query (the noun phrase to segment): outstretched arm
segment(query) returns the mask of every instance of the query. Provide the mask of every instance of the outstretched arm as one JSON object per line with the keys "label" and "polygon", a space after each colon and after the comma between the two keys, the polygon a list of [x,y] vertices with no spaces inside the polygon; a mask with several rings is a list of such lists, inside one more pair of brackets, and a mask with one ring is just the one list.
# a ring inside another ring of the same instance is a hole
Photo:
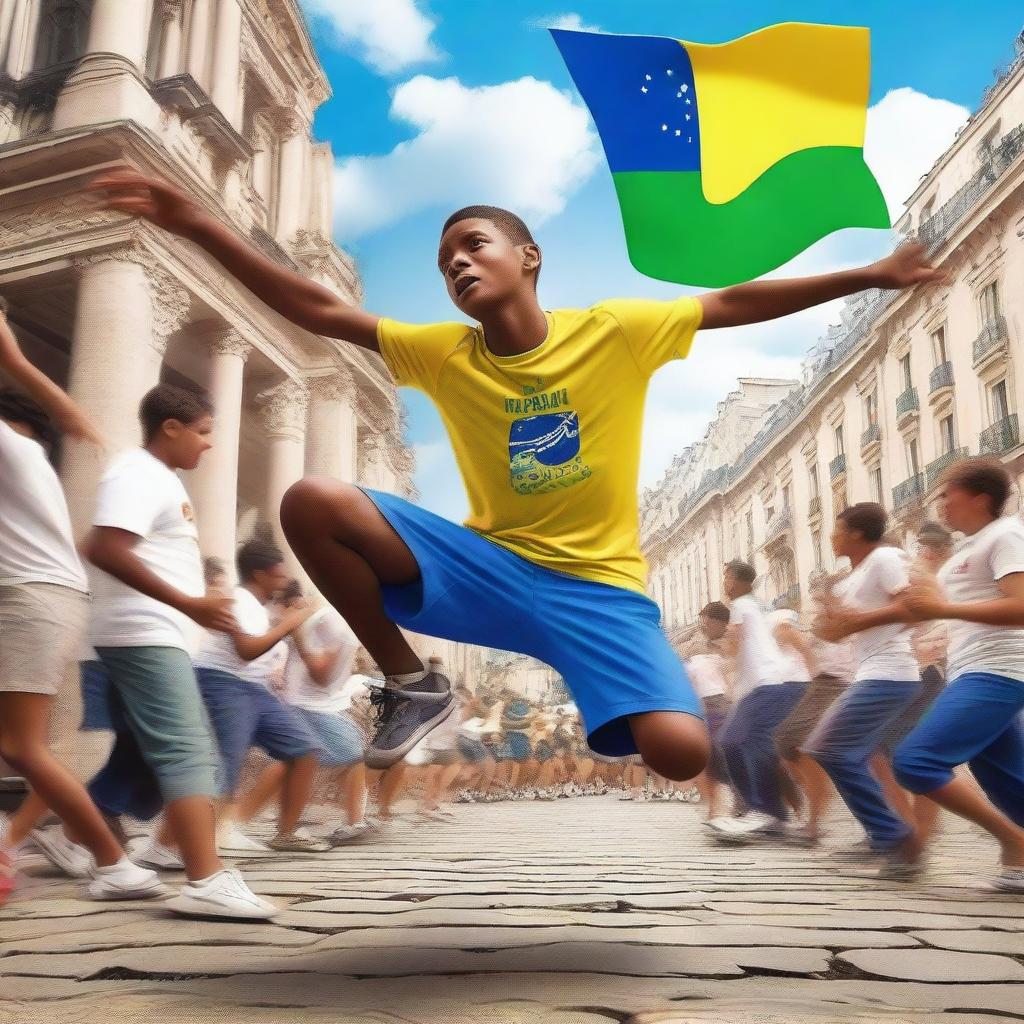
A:
{"label": "outstretched arm", "polygon": [[220,221],[175,185],[126,168],[105,173],[88,183],[87,190],[104,194],[103,208],[140,216],[173,233],[190,239],[205,249],[232,275],[268,305],[299,326],[316,334],[344,339],[372,351],[378,351],[376,328],[380,318],[342,300],[328,289],[274,262]]}
{"label": "outstretched arm", "polygon": [[918,242],[902,246],[889,256],[863,268],[803,278],[758,280],[707,293],[698,297],[703,307],[702,329],[738,326],[771,320],[869,288],[901,289],[922,283],[940,282],[945,280],[944,272],[931,266],[926,257],[926,247]]}
{"label": "outstretched arm", "polygon": [[61,432],[66,435],[88,441],[101,448],[105,445],[103,439],[84,412],[70,396],[31,363],[24,355],[7,321],[5,304],[0,300],[0,368],[30,397],[42,408]]}
{"label": "outstretched arm", "polygon": [[942,619],[959,620],[983,624],[1020,627],[1024,625],[1024,573],[1011,573],[996,582],[1003,596],[989,600],[957,604],[946,600],[937,586],[926,584],[911,585],[902,595],[903,602],[914,620],[919,621]]}

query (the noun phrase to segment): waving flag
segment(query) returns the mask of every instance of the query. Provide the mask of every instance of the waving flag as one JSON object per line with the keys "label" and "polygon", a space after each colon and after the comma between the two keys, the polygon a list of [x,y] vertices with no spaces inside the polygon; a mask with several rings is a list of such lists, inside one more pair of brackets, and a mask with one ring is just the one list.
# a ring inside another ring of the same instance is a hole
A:
{"label": "waving flag", "polygon": [[868,29],[793,23],[772,26],[724,44],[710,45],[659,37],[550,30],[564,60],[597,125],[616,188],[631,262],[647,276],[685,284],[718,287],[745,281],[774,269],[832,231],[849,226],[890,227],[885,200],[863,157],[870,64]]}

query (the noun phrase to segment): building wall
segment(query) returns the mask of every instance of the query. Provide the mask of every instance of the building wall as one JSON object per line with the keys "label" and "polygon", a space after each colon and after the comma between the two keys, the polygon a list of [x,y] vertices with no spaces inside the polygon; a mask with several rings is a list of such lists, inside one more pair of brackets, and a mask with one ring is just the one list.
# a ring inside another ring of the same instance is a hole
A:
{"label": "building wall", "polygon": [[[783,395],[765,389],[752,431],[731,458],[707,440],[733,431],[735,395],[725,400],[703,443],[683,451],[658,486],[644,495],[641,538],[651,566],[650,594],[661,604],[669,634],[682,643],[693,633],[696,613],[704,600],[721,598],[721,564],[734,556],[752,561],[760,574],[758,593],[765,603],[799,605],[813,571],[834,566],[828,538],[835,515],[850,502],[879,499],[891,514],[893,531],[904,539],[933,510],[935,485],[944,466],[965,454],[996,454],[1021,479],[1024,450],[1017,415],[1024,392],[1024,36],[1016,41],[1016,55],[949,149],[921,182],[897,228],[927,242],[950,281],[897,293],[867,292],[848,299],[841,318],[809,352],[801,381],[780,385]],[[694,564],[709,566],[699,577],[703,588],[687,584]],[[943,432],[942,420],[953,415],[952,437]],[[945,359],[934,335],[942,331]],[[996,290],[998,309],[993,309],[991,287]],[[696,449],[715,457],[694,458]]]}

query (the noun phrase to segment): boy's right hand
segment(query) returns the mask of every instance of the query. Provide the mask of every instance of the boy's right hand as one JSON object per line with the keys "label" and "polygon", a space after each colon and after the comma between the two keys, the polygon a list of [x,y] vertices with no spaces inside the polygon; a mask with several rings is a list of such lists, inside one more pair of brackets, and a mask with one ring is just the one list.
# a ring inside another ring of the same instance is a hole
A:
{"label": "boy's right hand", "polygon": [[239,628],[231,609],[234,602],[233,596],[212,595],[192,597],[182,609],[187,616],[204,628],[226,633],[236,632]]}
{"label": "boy's right hand", "polygon": [[118,168],[99,175],[86,185],[86,191],[105,194],[100,204],[102,208],[140,216],[172,233],[187,236],[210,217],[207,211],[178,187],[163,180],[145,175],[130,168]]}

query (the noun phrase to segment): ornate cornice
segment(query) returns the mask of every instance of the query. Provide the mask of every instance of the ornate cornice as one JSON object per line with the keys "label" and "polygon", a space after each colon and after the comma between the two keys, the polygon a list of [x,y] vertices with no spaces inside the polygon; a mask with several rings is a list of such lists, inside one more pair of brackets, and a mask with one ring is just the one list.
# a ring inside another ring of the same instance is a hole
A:
{"label": "ornate cornice", "polygon": [[210,330],[207,336],[207,341],[212,352],[221,355],[230,355],[238,357],[245,361],[252,349],[251,343],[233,326],[229,324],[223,323],[217,325]]}
{"label": "ornate cornice", "polygon": [[341,366],[329,374],[307,378],[306,382],[310,397],[310,401],[351,401],[357,392],[354,379],[348,368]]}

